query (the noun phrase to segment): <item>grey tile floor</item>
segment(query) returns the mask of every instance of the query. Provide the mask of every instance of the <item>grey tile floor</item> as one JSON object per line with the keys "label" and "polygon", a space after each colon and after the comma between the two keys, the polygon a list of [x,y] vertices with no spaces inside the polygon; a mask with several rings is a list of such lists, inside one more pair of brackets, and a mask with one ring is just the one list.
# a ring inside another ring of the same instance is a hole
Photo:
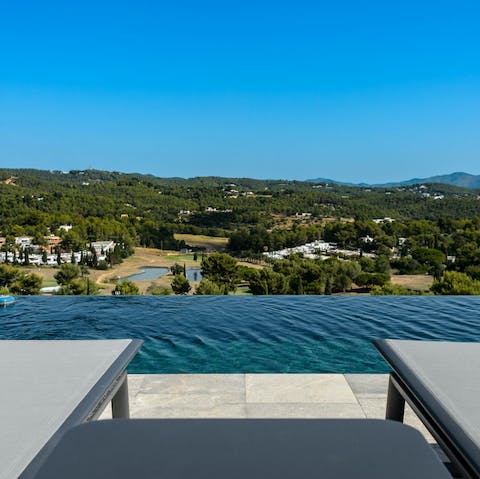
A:
{"label": "grey tile floor", "polygon": [[[131,418],[384,418],[387,392],[388,375],[363,374],[179,374],[161,375],[129,375],[129,389]],[[432,438],[412,411],[407,406],[405,419],[405,423],[419,429],[429,442],[434,442]],[[111,411],[108,407],[99,419],[107,419],[111,417]]]}

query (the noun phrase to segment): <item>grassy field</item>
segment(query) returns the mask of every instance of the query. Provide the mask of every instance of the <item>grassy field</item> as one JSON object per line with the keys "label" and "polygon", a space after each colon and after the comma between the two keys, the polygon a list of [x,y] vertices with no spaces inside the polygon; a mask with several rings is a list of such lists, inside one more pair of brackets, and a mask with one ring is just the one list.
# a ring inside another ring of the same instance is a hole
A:
{"label": "grassy field", "polygon": [[200,266],[201,260],[201,254],[198,255],[198,257],[197,261],[194,261],[194,255],[192,254],[180,254],[172,253],[174,254],[169,254],[165,256],[165,259],[169,261],[173,264],[175,263],[179,263],[183,264],[184,263],[188,266],[192,266],[196,265]]}
{"label": "grassy field", "polygon": [[402,286],[409,289],[420,291],[428,291],[433,283],[433,277],[429,275],[422,274],[418,275],[391,275],[391,283],[393,284]]}
{"label": "grassy field", "polygon": [[183,241],[188,245],[193,247],[197,247],[204,248],[208,251],[224,251],[226,248],[228,242],[228,238],[224,237],[216,237],[203,235],[183,234],[175,234],[174,236],[176,240]]}

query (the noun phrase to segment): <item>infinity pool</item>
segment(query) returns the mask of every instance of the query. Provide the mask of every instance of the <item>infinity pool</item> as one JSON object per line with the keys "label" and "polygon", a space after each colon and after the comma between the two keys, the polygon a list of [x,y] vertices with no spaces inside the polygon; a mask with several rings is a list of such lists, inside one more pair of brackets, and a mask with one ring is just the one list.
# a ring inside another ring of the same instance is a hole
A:
{"label": "infinity pool", "polygon": [[144,340],[144,346],[128,371],[137,373],[270,372],[377,373],[389,370],[369,342],[375,338],[393,338],[462,341],[480,341],[480,297],[362,297],[340,296],[273,296],[267,297],[217,296],[159,297],[139,296],[135,297],[18,297],[15,305],[0,309],[0,339],[73,339],[140,338]]}

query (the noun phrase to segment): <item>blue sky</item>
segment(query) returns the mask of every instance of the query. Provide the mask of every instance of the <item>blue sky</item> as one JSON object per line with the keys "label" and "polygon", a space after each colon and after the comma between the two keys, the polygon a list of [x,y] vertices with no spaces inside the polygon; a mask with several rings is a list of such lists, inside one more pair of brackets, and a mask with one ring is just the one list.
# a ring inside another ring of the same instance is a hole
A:
{"label": "blue sky", "polygon": [[0,167],[30,167],[67,170],[88,168],[151,173],[160,176],[185,176],[210,175],[300,179],[326,177],[347,181],[390,181],[457,171],[480,174],[480,5],[479,1],[291,1],[101,1],[4,2],[0,14]]}

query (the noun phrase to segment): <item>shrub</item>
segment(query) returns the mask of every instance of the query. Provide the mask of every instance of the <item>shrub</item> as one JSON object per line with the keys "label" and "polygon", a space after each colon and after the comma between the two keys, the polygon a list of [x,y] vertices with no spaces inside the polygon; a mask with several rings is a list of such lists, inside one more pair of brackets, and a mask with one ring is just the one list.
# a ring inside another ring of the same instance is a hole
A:
{"label": "shrub", "polygon": [[160,287],[155,285],[151,285],[147,290],[147,294],[148,293],[152,295],[170,295],[173,293],[172,289],[163,287]]}
{"label": "shrub", "polygon": [[14,283],[10,287],[11,293],[21,295],[36,295],[40,293],[40,289],[42,285],[42,278],[35,274],[27,274],[21,273],[17,278]]}
{"label": "shrub", "polygon": [[139,289],[137,285],[133,282],[129,280],[125,280],[120,283],[117,283],[115,288],[112,294],[117,295],[138,295],[139,293]]}
{"label": "shrub", "polygon": [[187,294],[191,289],[191,287],[189,282],[187,278],[181,274],[177,274],[172,281],[171,285],[172,289],[175,294]]}
{"label": "shrub", "polygon": [[435,294],[450,295],[480,295],[480,281],[472,278],[465,273],[453,271],[446,271],[441,279],[435,279],[434,283],[431,289]]}
{"label": "shrub", "polygon": [[222,287],[212,281],[206,279],[202,279],[196,289],[195,294],[198,295],[223,295],[224,291]]}
{"label": "shrub", "polygon": [[382,286],[375,286],[371,289],[370,294],[373,295],[422,295],[423,293],[419,291],[408,289],[400,285],[388,284]]}
{"label": "shrub", "polygon": [[81,270],[79,266],[72,264],[67,263],[61,265],[58,272],[53,276],[59,284],[64,286],[69,284],[80,276]]}

